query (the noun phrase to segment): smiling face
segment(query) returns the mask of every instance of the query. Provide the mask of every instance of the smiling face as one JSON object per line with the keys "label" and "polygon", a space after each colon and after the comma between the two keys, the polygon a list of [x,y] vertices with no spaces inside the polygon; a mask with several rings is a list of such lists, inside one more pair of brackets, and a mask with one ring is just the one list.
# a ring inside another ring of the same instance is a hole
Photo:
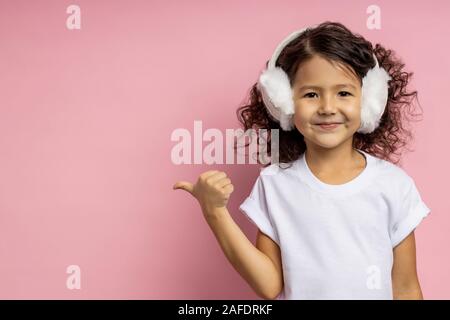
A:
{"label": "smiling face", "polygon": [[[294,121],[296,127],[304,137],[307,147],[313,144],[326,148],[334,148],[345,142],[353,142],[353,135],[360,126],[361,96],[361,85],[357,76],[348,69],[341,65],[331,63],[315,54],[311,59],[301,64],[296,73],[293,85],[293,94],[295,110]],[[334,128],[323,128],[317,123],[329,122],[340,123]]]}

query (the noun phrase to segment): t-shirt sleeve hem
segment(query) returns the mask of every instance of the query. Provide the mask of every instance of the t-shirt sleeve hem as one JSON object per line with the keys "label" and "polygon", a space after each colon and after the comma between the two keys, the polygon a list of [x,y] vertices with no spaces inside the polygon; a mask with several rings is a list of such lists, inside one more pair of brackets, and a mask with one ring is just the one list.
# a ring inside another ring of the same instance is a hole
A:
{"label": "t-shirt sleeve hem", "polygon": [[393,248],[406,238],[412,231],[414,231],[424,218],[428,216],[431,211],[425,204],[423,201],[416,207],[416,209],[408,215],[408,217],[403,220],[398,226],[396,231],[393,235],[391,239],[392,245]]}
{"label": "t-shirt sleeve hem", "polygon": [[275,242],[280,246],[278,239],[274,230],[270,222],[266,217],[264,213],[257,205],[255,200],[248,196],[240,206],[239,209],[253,224],[257,226],[259,230],[271,238]]}

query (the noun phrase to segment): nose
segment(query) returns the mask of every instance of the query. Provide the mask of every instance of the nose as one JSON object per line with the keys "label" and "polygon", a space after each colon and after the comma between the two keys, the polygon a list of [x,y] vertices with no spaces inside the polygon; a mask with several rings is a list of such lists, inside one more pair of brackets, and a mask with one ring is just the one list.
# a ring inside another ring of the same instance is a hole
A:
{"label": "nose", "polygon": [[320,103],[318,111],[319,114],[333,114],[336,112],[335,103],[332,98],[328,96],[329,97],[324,97],[324,98],[320,100]]}

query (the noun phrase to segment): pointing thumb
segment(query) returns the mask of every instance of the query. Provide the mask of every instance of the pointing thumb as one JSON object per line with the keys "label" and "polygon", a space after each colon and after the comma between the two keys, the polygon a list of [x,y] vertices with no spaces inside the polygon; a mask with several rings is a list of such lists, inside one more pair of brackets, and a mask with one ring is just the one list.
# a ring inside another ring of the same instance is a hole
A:
{"label": "pointing thumb", "polygon": [[189,182],[184,181],[180,181],[176,183],[175,184],[173,187],[174,190],[178,189],[182,189],[190,193],[191,194],[193,194],[193,184]]}

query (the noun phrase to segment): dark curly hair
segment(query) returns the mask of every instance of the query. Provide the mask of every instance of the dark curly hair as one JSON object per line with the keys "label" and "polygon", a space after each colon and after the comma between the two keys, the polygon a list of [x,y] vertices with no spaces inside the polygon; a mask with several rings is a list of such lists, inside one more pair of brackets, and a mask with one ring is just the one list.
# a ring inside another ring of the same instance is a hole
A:
{"label": "dark curly hair", "polygon": [[[411,131],[405,128],[405,121],[413,120],[415,116],[421,115],[412,112],[413,100],[417,100],[417,91],[407,91],[407,86],[413,73],[403,71],[404,63],[396,57],[392,50],[388,50],[379,44],[376,44],[374,49],[371,43],[358,34],[354,34],[341,23],[326,21],[314,28],[308,29],[284,48],[275,63],[286,72],[292,85],[299,65],[316,54],[326,59],[338,62],[350,67],[356,73],[362,85],[362,79],[370,69],[375,66],[373,54],[377,57],[380,67],[384,68],[392,78],[388,84],[388,101],[378,127],[372,132],[367,134],[356,132],[353,137],[353,147],[364,151],[379,158],[398,164],[400,160],[392,157],[392,155],[402,156],[397,151],[403,147],[407,147],[409,140],[413,138]],[[306,149],[303,135],[297,130],[285,131],[281,129],[280,124],[272,119],[264,105],[256,83],[251,88],[249,98],[237,111],[238,119],[245,131],[252,129],[257,132],[257,144],[259,148],[259,129],[267,129],[268,135],[264,140],[267,141],[266,152],[267,156],[271,156],[270,149],[271,129],[279,129],[279,163],[289,163],[299,158]],[[265,167],[271,163],[260,163],[259,156],[257,161]]]}

